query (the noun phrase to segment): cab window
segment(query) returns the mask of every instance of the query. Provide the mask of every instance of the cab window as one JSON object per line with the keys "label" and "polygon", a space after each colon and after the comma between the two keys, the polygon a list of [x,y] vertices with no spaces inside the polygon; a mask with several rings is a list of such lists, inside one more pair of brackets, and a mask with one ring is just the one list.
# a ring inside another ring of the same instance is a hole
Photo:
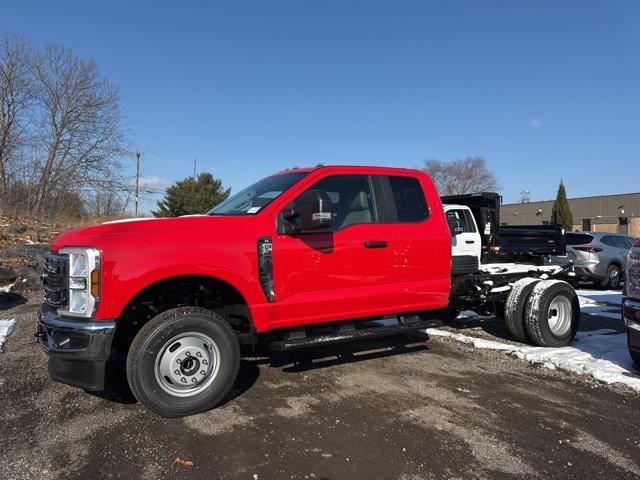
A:
{"label": "cab window", "polygon": [[405,223],[413,223],[422,221],[428,218],[429,212],[422,188],[418,180],[412,177],[390,176],[388,178],[393,195],[394,200],[397,213],[397,221]]}
{"label": "cab window", "polygon": [[333,213],[333,225],[325,231],[334,231],[346,228],[351,225],[373,223],[375,219],[371,189],[368,175],[336,175],[321,180],[308,189],[324,191],[331,200]]}

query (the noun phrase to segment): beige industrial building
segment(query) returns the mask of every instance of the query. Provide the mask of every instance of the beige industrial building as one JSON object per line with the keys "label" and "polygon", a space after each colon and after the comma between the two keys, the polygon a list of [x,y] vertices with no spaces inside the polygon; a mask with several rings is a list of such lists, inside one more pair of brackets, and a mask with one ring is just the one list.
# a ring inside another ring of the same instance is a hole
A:
{"label": "beige industrial building", "polygon": [[[568,199],[574,222],[573,231],[601,231],[623,233],[636,237],[640,237],[640,193],[631,193],[627,194],[607,195],[589,197],[573,198]],[[554,201],[550,200],[502,205],[500,214],[502,225],[537,225],[550,223],[549,222]]]}

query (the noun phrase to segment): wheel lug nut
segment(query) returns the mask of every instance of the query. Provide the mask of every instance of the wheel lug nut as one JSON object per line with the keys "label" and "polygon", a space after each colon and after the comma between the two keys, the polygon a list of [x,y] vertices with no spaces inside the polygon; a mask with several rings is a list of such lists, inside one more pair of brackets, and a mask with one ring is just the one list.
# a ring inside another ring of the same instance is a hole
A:
{"label": "wheel lug nut", "polygon": [[181,382],[186,383],[187,383],[187,381],[185,377],[182,377],[181,380]]}
{"label": "wheel lug nut", "polygon": [[206,360],[202,360],[202,364],[204,365],[208,365],[208,361]]}
{"label": "wheel lug nut", "polygon": [[186,350],[185,354],[187,357],[191,356],[191,352],[187,351]]}
{"label": "wheel lug nut", "polygon": [[198,357],[202,357],[202,356],[201,352],[197,351],[199,352],[196,352],[196,356]]}
{"label": "wheel lug nut", "polygon": [[180,370],[178,369],[176,369],[175,372],[176,375],[179,375],[180,374]]}
{"label": "wheel lug nut", "polygon": [[206,370],[202,370],[201,369],[200,374],[204,376],[206,372],[204,371]]}
{"label": "wheel lug nut", "polygon": [[181,359],[177,359],[176,362],[176,363],[181,364],[182,362],[182,360]]}
{"label": "wheel lug nut", "polygon": [[192,382],[195,383],[196,382],[196,378],[192,378]]}

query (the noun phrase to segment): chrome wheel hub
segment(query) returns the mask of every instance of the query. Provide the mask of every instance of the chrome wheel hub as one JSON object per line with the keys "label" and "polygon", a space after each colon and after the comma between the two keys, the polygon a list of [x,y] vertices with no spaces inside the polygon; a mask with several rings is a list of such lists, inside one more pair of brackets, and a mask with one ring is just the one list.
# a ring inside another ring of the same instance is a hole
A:
{"label": "chrome wheel hub", "polygon": [[189,332],[173,337],[161,348],[155,362],[155,374],[157,382],[163,390],[173,396],[186,397],[195,395],[206,389],[213,381],[218,374],[220,363],[220,353],[216,344],[209,336],[196,332]]}
{"label": "chrome wheel hub", "polygon": [[561,336],[565,335],[571,329],[572,311],[572,306],[570,301],[567,297],[558,295],[551,302],[548,311],[548,322],[550,330],[554,335]]}

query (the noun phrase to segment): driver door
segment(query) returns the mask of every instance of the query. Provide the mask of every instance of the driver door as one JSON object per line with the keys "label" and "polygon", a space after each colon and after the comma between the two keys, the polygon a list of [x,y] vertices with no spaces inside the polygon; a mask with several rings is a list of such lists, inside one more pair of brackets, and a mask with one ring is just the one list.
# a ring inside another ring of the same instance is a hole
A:
{"label": "driver door", "polygon": [[323,322],[376,315],[388,311],[392,301],[384,292],[389,282],[386,267],[386,243],[379,240],[380,226],[376,224],[377,218],[370,178],[366,175],[332,175],[320,180],[308,189],[324,191],[332,201],[332,226],[322,231],[306,232],[289,235],[273,232],[273,262],[276,314],[275,324],[280,327]]}

